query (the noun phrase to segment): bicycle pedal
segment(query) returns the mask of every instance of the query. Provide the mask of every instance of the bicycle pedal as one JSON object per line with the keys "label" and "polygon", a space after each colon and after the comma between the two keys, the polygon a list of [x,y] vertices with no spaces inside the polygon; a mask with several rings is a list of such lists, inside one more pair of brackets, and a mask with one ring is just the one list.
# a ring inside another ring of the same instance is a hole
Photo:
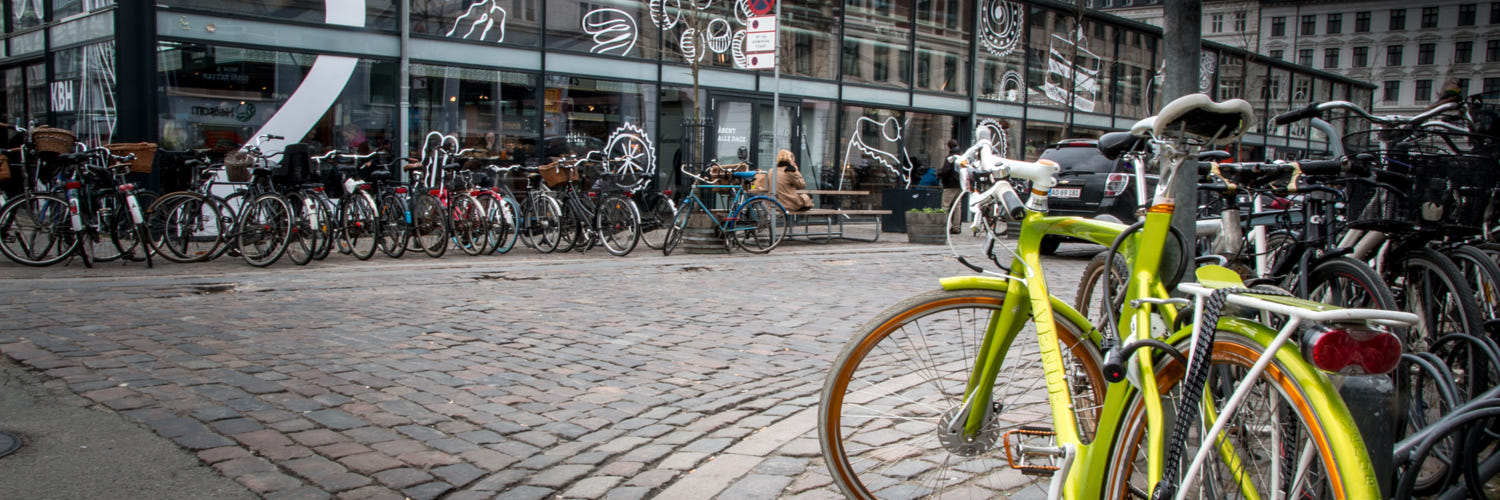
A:
{"label": "bicycle pedal", "polygon": [[[1060,467],[1054,466],[1033,464],[1028,462],[1028,457],[1063,457],[1066,451],[1060,447],[1053,446],[1051,440],[1055,435],[1054,431],[1048,428],[1040,427],[1025,426],[1003,433],[1001,437],[1005,447],[1007,460],[1010,467],[1024,475],[1041,476],[1052,476]],[[1046,440],[1046,445],[1032,444],[1027,444],[1027,440]]]}

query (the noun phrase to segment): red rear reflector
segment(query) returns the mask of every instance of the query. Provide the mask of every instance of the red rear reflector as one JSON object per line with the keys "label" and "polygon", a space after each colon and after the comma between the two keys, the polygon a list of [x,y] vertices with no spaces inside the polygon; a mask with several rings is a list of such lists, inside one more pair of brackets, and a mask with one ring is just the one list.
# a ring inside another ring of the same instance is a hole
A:
{"label": "red rear reflector", "polygon": [[134,190],[135,186],[131,183],[127,183],[119,186],[119,190],[123,192],[129,192]]}
{"label": "red rear reflector", "polygon": [[324,191],[324,187],[315,187],[313,190],[316,192],[320,192]]}
{"label": "red rear reflector", "polygon": [[1401,358],[1402,348],[1400,339],[1386,330],[1354,325],[1336,325],[1332,327],[1321,325],[1312,325],[1304,335],[1302,342],[1304,355],[1316,366],[1322,370],[1350,375],[1383,374],[1395,369]]}
{"label": "red rear reflector", "polygon": [[65,184],[65,189],[78,189],[82,187],[82,183],[78,181],[70,181]]}
{"label": "red rear reflector", "polygon": [[441,190],[437,189],[433,189],[429,191],[429,194],[434,196],[438,196],[441,194]]}
{"label": "red rear reflector", "polygon": [[404,194],[408,192],[407,188],[403,187],[400,187],[396,188],[396,193],[400,194]]}
{"label": "red rear reflector", "polygon": [[[360,184],[359,187],[360,190],[364,190],[368,191],[373,189],[372,185],[366,184]],[[398,189],[398,192],[404,192],[404,189]]]}

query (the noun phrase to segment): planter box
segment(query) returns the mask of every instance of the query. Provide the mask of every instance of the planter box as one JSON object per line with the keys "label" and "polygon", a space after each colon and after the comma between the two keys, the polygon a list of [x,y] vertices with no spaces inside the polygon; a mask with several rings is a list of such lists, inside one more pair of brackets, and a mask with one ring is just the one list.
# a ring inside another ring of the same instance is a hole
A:
{"label": "planter box", "polygon": [[915,188],[917,189],[890,188],[881,191],[880,209],[891,210],[891,214],[883,215],[881,222],[883,231],[906,232],[906,225],[904,214],[909,210],[916,208],[941,208],[942,194],[941,189]]}
{"label": "planter box", "polygon": [[906,212],[904,216],[904,223],[909,242],[924,244],[942,244],[946,242],[947,232],[947,213],[924,213]]}

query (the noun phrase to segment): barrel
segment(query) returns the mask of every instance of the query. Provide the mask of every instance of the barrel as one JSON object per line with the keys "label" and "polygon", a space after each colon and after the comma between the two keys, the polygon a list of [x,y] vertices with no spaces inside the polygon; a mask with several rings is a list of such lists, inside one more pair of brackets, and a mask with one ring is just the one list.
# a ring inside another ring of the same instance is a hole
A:
{"label": "barrel", "polygon": [[681,245],[686,253],[693,254],[728,254],[729,250],[726,240],[720,232],[716,223],[707,213],[695,212],[690,215],[682,236]]}

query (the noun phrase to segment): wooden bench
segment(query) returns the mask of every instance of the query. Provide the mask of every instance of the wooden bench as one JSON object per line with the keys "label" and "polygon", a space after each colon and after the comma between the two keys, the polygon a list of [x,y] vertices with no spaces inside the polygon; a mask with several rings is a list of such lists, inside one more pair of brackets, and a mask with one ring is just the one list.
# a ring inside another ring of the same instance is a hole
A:
{"label": "wooden bench", "polygon": [[[807,210],[789,213],[791,219],[788,237],[803,238],[816,243],[826,243],[835,238],[872,242],[877,241],[881,232],[881,216],[891,214],[890,210],[868,209],[814,208]],[[874,237],[868,239],[845,236],[845,224],[850,222],[869,222],[874,224]],[[869,196],[869,191],[805,190],[798,190],[802,194],[830,196]]]}

